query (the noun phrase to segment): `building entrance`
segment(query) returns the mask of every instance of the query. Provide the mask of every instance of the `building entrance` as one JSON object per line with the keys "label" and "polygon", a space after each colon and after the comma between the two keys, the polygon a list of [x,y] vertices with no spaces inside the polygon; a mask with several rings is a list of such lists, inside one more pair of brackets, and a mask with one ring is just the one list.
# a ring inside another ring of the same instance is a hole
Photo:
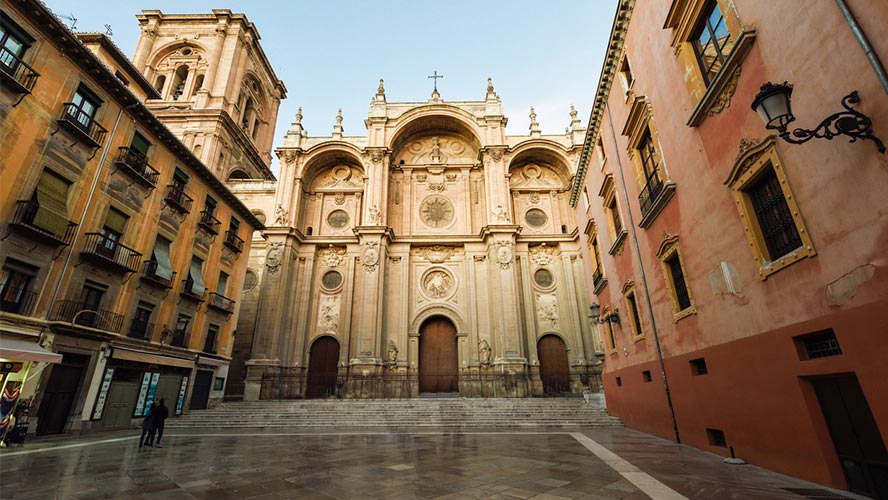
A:
{"label": "building entrance", "polygon": [[419,350],[419,391],[427,393],[445,393],[458,392],[458,362],[456,328],[448,319],[438,317],[430,319],[424,323],[420,333]]}

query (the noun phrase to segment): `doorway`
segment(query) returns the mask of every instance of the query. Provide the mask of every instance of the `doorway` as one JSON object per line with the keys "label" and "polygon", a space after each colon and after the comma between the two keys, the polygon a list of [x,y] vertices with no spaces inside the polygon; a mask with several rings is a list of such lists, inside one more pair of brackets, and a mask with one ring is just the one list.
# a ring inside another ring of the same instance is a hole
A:
{"label": "doorway", "polygon": [[340,346],[337,340],[329,336],[322,336],[314,341],[310,350],[306,394],[306,398],[324,398],[335,394],[338,375],[338,366]]}
{"label": "doorway", "polygon": [[545,394],[558,394],[570,392],[570,373],[566,346],[562,339],[556,335],[549,334],[542,337],[538,343],[538,352],[540,367],[540,376]]}
{"label": "doorway", "polygon": [[458,392],[458,359],[456,329],[450,321],[444,318],[436,317],[426,321],[421,328],[419,346],[419,391],[427,393],[449,393]]}
{"label": "doorway", "polygon": [[209,397],[213,381],[214,372],[206,370],[197,370],[194,381],[189,409],[196,410],[207,409]]}
{"label": "doorway", "polygon": [[878,498],[888,498],[888,452],[859,382],[854,374],[811,380],[819,402],[850,491]]}
{"label": "doorway", "polygon": [[58,434],[65,432],[65,426],[72,409],[86,367],[89,363],[91,356],[71,353],[63,353],[62,363],[53,367],[43,395],[38,414],[37,435]]}

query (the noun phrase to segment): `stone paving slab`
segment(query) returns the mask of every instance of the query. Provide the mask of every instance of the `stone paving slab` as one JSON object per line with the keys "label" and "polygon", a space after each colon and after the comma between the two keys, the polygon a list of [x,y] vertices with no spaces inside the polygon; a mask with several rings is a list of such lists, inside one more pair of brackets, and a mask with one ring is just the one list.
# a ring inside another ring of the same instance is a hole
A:
{"label": "stone paving slab", "polygon": [[[426,498],[455,499],[640,499],[644,498],[767,499],[800,500],[804,498],[782,488],[824,488],[752,466],[723,465],[720,457],[627,429],[591,429],[576,433],[567,432],[385,433],[361,434],[240,433],[193,434],[167,432],[163,448],[137,448],[137,435],[128,433],[89,437],[64,443],[42,443],[0,452],[0,499],[215,499],[403,499]],[[862,498],[842,491],[846,498]]]}

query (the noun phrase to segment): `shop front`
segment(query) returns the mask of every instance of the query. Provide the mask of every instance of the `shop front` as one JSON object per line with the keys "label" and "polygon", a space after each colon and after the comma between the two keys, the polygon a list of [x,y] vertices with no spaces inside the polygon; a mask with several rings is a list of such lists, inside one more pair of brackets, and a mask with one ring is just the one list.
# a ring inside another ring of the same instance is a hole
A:
{"label": "shop front", "polygon": [[28,430],[31,405],[37,386],[36,377],[45,367],[62,362],[62,355],[46,350],[38,344],[38,336],[27,334],[23,335],[4,329],[0,331],[0,443],[21,443]]}

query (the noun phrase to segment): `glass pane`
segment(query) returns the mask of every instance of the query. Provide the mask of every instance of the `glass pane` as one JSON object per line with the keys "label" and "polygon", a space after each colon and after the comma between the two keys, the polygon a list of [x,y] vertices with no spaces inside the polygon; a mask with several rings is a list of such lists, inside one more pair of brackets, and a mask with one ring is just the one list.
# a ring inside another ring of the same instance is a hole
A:
{"label": "glass pane", "polygon": [[5,48],[14,54],[14,55],[19,56],[23,53],[23,49],[24,45],[16,39],[9,37],[4,41],[3,46]]}

